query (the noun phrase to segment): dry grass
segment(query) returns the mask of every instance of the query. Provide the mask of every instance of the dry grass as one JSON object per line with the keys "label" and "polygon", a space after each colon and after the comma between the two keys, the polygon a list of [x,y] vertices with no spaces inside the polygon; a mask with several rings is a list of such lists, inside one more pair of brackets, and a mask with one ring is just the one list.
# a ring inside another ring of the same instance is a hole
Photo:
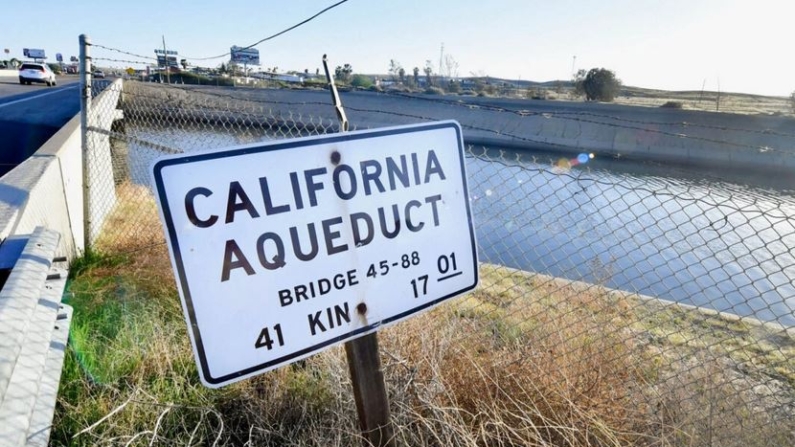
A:
{"label": "dry grass", "polygon": [[[484,264],[478,289],[471,294],[380,332],[382,358],[398,445],[427,446],[583,446],[774,445],[793,444],[792,384],[787,378],[795,369],[787,332],[764,331],[761,326],[641,299],[595,286],[570,282]],[[343,349],[332,348],[307,360],[219,390],[210,390],[200,386],[153,201],[144,187],[119,185],[119,202],[97,245],[104,253],[124,253],[123,257],[94,256],[73,267],[79,274],[70,284],[75,315],[53,434],[53,445],[204,445],[345,446],[361,444]],[[761,343],[772,335],[782,337],[776,350]]]}
{"label": "dry grass", "polygon": [[684,91],[680,92],[638,88],[634,87],[627,87],[622,91],[622,95],[616,98],[616,103],[637,106],[660,107],[669,102],[680,102],[683,109],[743,114],[768,114],[789,115],[793,112],[790,98],[737,93],[709,91]]}
{"label": "dry grass", "polygon": [[[714,112],[742,114],[758,114],[793,115],[792,103],[789,97],[767,96],[741,93],[708,91],[668,91],[629,86],[625,86],[613,102],[617,104],[644,107],[670,107],[674,104],[665,103],[679,103],[676,108]],[[519,99],[526,98],[583,102],[584,98],[575,96],[573,88],[565,87],[558,89],[547,86],[540,86],[527,89],[514,89],[506,91],[496,91],[494,95]]]}

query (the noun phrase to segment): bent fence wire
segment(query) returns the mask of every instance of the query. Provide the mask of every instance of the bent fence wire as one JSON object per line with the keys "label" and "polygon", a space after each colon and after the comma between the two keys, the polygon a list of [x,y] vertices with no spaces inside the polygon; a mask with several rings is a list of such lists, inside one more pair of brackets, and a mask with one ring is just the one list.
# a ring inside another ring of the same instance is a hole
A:
{"label": "bent fence wire", "polygon": [[[456,335],[478,345],[489,339],[488,349],[498,355],[475,357],[473,366],[489,378],[489,371],[539,370],[534,383],[482,382],[481,393],[491,393],[496,385],[514,394],[518,406],[532,406],[553,412],[568,402],[582,400],[581,411],[599,412],[604,402],[625,403],[624,410],[603,415],[605,419],[623,419],[621,427],[642,435],[648,445],[789,445],[795,441],[795,265],[795,198],[790,191],[750,187],[708,176],[674,175],[675,168],[607,160],[600,164],[600,152],[589,165],[571,166],[579,150],[543,138],[543,133],[522,132],[528,122],[555,119],[555,112],[535,113],[500,107],[463,105],[455,100],[380,94],[342,93],[353,129],[455,118],[478,138],[466,145],[467,171],[481,262],[481,282],[476,291],[455,301],[461,329]],[[98,138],[111,138],[111,152],[104,170],[113,170],[111,189],[94,192],[111,210],[93,244],[97,249],[121,253],[143,250],[166,250],[149,181],[149,166],[156,156],[339,131],[328,92],[161,84],[129,79],[107,88],[123,88],[119,107],[125,116],[108,132],[92,126],[88,128],[89,145]],[[694,139],[729,150],[754,149],[781,151],[770,142],[755,143],[772,132],[717,125],[627,119],[605,113],[559,113],[561,120],[592,125],[631,127],[653,142],[661,138]],[[536,143],[545,143],[545,151],[536,150]],[[795,139],[782,131],[776,137]]]}

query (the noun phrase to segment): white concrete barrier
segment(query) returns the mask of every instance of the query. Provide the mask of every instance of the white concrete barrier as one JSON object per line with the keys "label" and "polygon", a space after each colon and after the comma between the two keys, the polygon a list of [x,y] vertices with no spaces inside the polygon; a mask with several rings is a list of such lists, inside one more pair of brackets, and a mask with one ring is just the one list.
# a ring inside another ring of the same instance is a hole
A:
{"label": "white concrete barrier", "polygon": [[[7,279],[0,287],[0,446],[47,445],[62,367],[71,315],[70,307],[60,303],[66,283],[68,272],[54,267],[53,263],[69,261],[84,251],[83,149],[79,114],[69,121],[32,156],[0,178],[0,269],[11,271]],[[91,207],[90,218],[96,223],[98,232],[108,212],[115,206],[115,191],[108,138],[106,134],[93,139],[89,149],[90,159],[101,163],[93,168],[92,184],[104,188],[104,200]],[[109,131],[114,118],[118,117],[116,106],[121,90],[120,79],[93,99],[100,106],[90,119],[91,127]]]}
{"label": "white concrete barrier", "polygon": [[62,234],[58,253],[71,259],[84,249],[82,214],[83,205],[82,190],[82,157],[80,127],[80,119],[78,115],[63,127],[34,154],[0,179],[0,238],[4,241],[13,235],[31,233],[36,226],[44,226]]}
{"label": "white concrete barrier", "polygon": [[0,79],[4,79],[6,80],[9,78],[18,78],[18,70],[14,69],[0,69]]}
{"label": "white concrete barrier", "polygon": [[[0,240],[4,240],[16,234],[29,234],[39,225],[57,231],[62,235],[58,253],[70,260],[84,250],[83,185],[80,115],[76,115],[31,157],[0,178]],[[92,140],[91,157],[97,163],[89,164],[93,179],[90,200],[96,201],[91,211],[91,218],[97,229],[91,233],[95,237],[106,217],[115,204],[115,190],[112,173],[109,140],[106,135]],[[93,100],[106,113],[97,113],[92,125],[109,131],[114,118],[119,118],[115,108],[121,91],[121,80],[117,80]]]}

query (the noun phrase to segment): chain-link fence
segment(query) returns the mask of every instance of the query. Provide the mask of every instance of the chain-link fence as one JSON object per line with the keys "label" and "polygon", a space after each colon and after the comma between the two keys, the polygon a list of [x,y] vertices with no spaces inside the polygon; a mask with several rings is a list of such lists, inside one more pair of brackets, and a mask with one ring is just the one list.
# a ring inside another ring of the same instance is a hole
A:
{"label": "chain-link fence", "polygon": [[[351,92],[342,96],[354,129],[456,118],[473,137],[466,146],[466,165],[481,262],[481,283],[474,292],[451,303],[457,364],[443,380],[447,396],[470,428],[505,433],[503,445],[527,445],[532,438],[559,445],[793,445],[795,440],[795,256],[795,201],[790,186],[762,178],[760,188],[716,177],[709,169],[685,171],[672,165],[626,161],[596,152],[591,160],[576,159],[588,147],[569,148],[541,132],[556,112],[515,114],[505,108],[442,98]],[[93,124],[88,128],[89,162],[105,181],[90,178],[91,206],[106,209],[106,217],[91,222],[96,251],[118,254],[167,250],[149,182],[149,164],[160,155],[339,131],[328,91],[283,88],[275,89],[169,84],[132,79],[101,86],[121,94],[118,103],[92,113],[109,116],[117,106],[124,114],[109,130]],[[768,138],[795,139],[786,132],[690,123],[687,133],[653,117],[648,123],[603,112],[562,115],[585,133],[584,126],[630,126],[644,145],[665,144],[665,139],[692,140],[727,151],[762,147],[782,158],[792,157]],[[482,424],[497,396],[511,404],[498,424]],[[397,346],[387,354],[399,365],[412,356]],[[400,393],[395,404],[420,405]],[[440,438],[429,444],[443,445],[454,438]]]}

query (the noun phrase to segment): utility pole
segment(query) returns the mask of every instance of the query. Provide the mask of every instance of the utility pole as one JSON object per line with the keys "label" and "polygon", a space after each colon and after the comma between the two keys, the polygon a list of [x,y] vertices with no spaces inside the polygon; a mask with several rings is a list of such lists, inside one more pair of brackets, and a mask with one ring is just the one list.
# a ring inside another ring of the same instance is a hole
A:
{"label": "utility pole", "polygon": [[576,74],[575,72],[576,56],[575,54],[573,57],[573,59],[571,73],[571,77],[574,78]]}
{"label": "utility pole", "polygon": [[439,76],[443,78],[443,62],[444,48],[444,44],[442,41],[440,52],[439,71],[438,70]]}
{"label": "utility pole", "polygon": [[166,44],[164,34],[162,37],[163,46],[164,60],[164,62],[167,81],[167,84],[170,84],[170,69],[168,59],[168,54],[166,48]]}

